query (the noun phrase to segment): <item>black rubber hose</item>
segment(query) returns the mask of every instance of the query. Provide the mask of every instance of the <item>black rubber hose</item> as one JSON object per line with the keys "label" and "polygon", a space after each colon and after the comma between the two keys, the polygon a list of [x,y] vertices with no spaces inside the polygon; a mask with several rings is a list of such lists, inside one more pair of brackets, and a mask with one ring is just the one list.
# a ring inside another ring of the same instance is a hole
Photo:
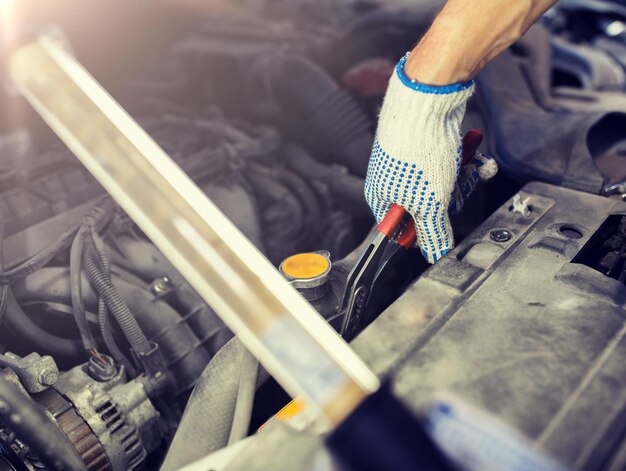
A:
{"label": "black rubber hose", "polygon": [[85,266],[89,277],[100,297],[104,299],[105,303],[120,327],[125,337],[135,352],[140,355],[147,354],[152,350],[150,343],[131,311],[120,295],[118,291],[113,284],[110,276],[107,276],[99,265],[92,253],[89,252],[85,254]]}
{"label": "black rubber hose", "polygon": [[51,469],[63,471],[84,471],[86,468],[76,449],[65,434],[61,430],[48,416],[41,406],[33,401],[5,378],[0,374],[0,398],[4,404],[0,409],[0,421],[10,428],[35,454],[41,460]]}
{"label": "black rubber hose", "polygon": [[10,283],[12,279],[25,276],[37,270],[47,264],[56,256],[69,247],[75,238],[77,233],[82,225],[77,225],[64,233],[53,243],[39,252],[29,259],[17,266],[7,271],[0,276],[0,281],[4,284]]}
{"label": "black rubber hose", "polygon": [[84,240],[87,233],[87,227],[83,225],[78,231],[71,246],[70,253],[70,276],[71,302],[72,310],[79,333],[84,346],[85,350],[89,351],[95,349],[96,344],[88,323],[82,295],[81,274],[84,244]]}
{"label": "black rubber hose", "polygon": [[73,359],[73,360],[85,358],[85,352],[82,342],[59,337],[51,334],[44,330],[31,320],[18,303],[11,288],[7,286],[7,303],[5,320],[8,328],[16,337],[28,341],[37,346],[37,351],[42,354],[48,354],[65,359]]}
{"label": "black rubber hose", "polygon": [[[0,289],[0,322],[5,323],[9,330],[20,339],[30,340],[37,348],[40,353],[50,354],[62,359],[70,359],[74,360],[83,358],[85,353],[80,342],[52,335],[40,327],[29,318],[16,300],[12,290],[8,284],[4,283]],[[75,233],[75,228],[63,234],[52,247],[48,248],[15,269],[14,275],[29,271],[40,264],[45,260],[50,260],[56,253],[60,253],[59,247],[63,247],[65,243],[72,243],[67,235]],[[0,271],[4,278],[4,261],[2,244],[4,232],[4,215],[0,213],[1,220],[0,227]],[[100,217],[100,221],[105,219]]]}
{"label": "black rubber hose", "polygon": [[[294,55],[283,55],[262,59],[254,66],[251,78],[257,80],[261,79],[267,84],[268,92],[282,105],[284,118],[294,135],[317,154],[331,161],[345,165],[353,173],[359,176],[365,176],[373,139],[372,122],[353,97],[343,90],[331,76],[317,64],[305,57]],[[308,93],[301,93],[304,88]]]}
{"label": "black rubber hose", "polygon": [[[151,293],[113,275],[110,280],[149,339],[159,345],[169,372],[176,387],[176,393],[182,392],[192,387],[209,360],[209,355],[202,347],[197,337],[177,312],[166,303],[158,299]],[[69,273],[68,268],[43,268],[14,283],[15,296],[22,301],[32,301],[43,300],[68,304],[70,298]],[[85,305],[88,311],[93,312],[97,309],[98,295],[85,276],[83,278],[83,294]]]}

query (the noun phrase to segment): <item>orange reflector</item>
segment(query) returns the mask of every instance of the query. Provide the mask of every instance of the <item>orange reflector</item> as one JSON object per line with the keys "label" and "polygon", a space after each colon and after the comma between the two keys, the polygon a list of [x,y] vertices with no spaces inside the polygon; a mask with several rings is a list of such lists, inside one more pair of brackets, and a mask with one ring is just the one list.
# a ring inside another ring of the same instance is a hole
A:
{"label": "orange reflector", "polygon": [[294,417],[304,410],[305,406],[304,402],[298,398],[291,401],[260,427],[259,430],[263,430],[271,421],[276,420],[283,422],[287,422]]}
{"label": "orange reflector", "polygon": [[282,272],[293,279],[308,279],[320,276],[326,273],[329,268],[329,262],[327,258],[318,253],[302,253],[291,256],[284,260],[281,266]]}

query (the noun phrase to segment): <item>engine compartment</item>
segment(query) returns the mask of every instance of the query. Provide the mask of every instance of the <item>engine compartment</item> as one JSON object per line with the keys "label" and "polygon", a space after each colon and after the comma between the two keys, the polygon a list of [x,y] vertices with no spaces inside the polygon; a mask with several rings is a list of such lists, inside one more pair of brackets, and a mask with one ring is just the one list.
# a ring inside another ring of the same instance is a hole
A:
{"label": "engine compartment", "polygon": [[[381,101],[394,64],[428,25],[440,2],[420,2],[409,7],[385,2],[340,1],[317,3],[284,0],[149,5],[139,2],[120,11],[65,2],[53,7],[15,9],[17,37],[55,24],[56,33],[104,86],[276,267],[291,254],[325,251],[333,265],[324,290],[307,299],[337,329],[341,321],[339,306],[347,277],[375,221],[363,198],[363,183]],[[0,376],[50,413],[82,462],[89,469],[158,469],[179,429],[194,388],[211,392],[211,436],[191,454],[199,458],[252,434],[287,402],[287,396],[246,353],[221,320],[16,93],[3,69],[0,199],[3,256],[0,298]],[[355,350],[381,375],[394,368],[398,394],[419,409],[413,377],[430,378],[435,387],[451,351],[427,353],[437,330],[464,321],[463,310],[496,312],[494,288],[481,303],[468,294],[483,280],[505,276],[507,262],[518,275],[537,281],[532,270],[566,261],[557,281],[592,292],[583,304],[566,308],[585,318],[587,310],[611,310],[606,319],[590,322],[580,333],[600,328],[606,335],[589,357],[608,355],[608,343],[621,349],[619,321],[623,316],[626,253],[623,238],[624,151],[626,39],[607,33],[607,25],[626,20],[616,3],[607,11],[571,1],[556,8],[521,41],[487,67],[478,79],[479,95],[470,106],[465,126],[484,128],[487,138],[481,150],[495,154],[502,171],[495,179],[479,189],[453,223],[459,247],[431,269],[414,249],[388,278],[379,280],[378,296],[366,315],[373,323],[354,343]],[[40,445],[3,414],[0,418],[1,460],[7,469],[53,469]],[[551,442],[548,449],[579,469],[620,469],[624,431],[617,426],[610,451],[594,462],[569,454],[573,441]],[[503,301],[502,315],[514,310],[550,315],[554,294],[532,301],[519,284]],[[428,309],[423,332],[400,326],[406,305],[421,305],[426,297],[448,310]],[[529,436],[537,432],[523,413],[510,415],[504,407],[490,410]],[[462,393],[488,409],[511,391],[474,397],[471,386]],[[233,416],[244,401],[249,414],[247,426],[232,438]],[[532,242],[537,258],[508,255],[522,240]],[[612,412],[593,410],[592,416],[618,423],[625,407],[620,402]],[[470,370],[484,361],[505,362],[506,356],[491,352],[498,358],[464,358]],[[559,376],[559,369],[536,352],[543,374]],[[512,201],[528,179],[544,181],[570,190],[536,184],[525,187],[520,200]],[[551,397],[550,413],[569,401],[566,393]],[[533,240],[535,229],[551,218],[549,235]],[[580,9],[594,16],[593,27],[581,29]],[[498,375],[475,390],[504,388]],[[561,342],[575,355],[580,340],[566,336]],[[547,327],[537,338],[550,343],[558,336]],[[601,393],[623,396],[624,385],[616,384]],[[519,390],[512,409],[532,400]],[[535,346],[510,354],[513,365]],[[399,360],[400,350],[409,345],[413,356]],[[85,27],[86,18],[100,18],[93,30]],[[211,363],[217,373],[200,380]],[[568,392],[581,379],[568,376]],[[579,362],[576,373],[594,369]],[[471,353],[474,336],[463,341]],[[503,345],[518,344],[519,339],[500,340]],[[238,469],[255,469],[243,459]],[[610,372],[616,382],[623,377],[618,370]],[[510,237],[500,245],[493,237]],[[542,404],[544,389],[533,404]],[[489,317],[476,324],[491,325]]]}

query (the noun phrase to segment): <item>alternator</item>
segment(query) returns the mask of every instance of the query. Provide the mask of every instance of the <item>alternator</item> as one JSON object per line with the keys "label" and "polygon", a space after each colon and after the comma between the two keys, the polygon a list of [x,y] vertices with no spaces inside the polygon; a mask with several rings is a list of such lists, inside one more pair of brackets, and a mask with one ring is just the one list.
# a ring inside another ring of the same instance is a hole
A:
{"label": "alternator", "polygon": [[[47,410],[75,447],[89,471],[115,471],[134,470],[143,466],[146,456],[161,442],[163,431],[160,415],[149,399],[141,377],[127,382],[123,369],[118,370],[112,378],[106,381],[98,381],[89,374],[88,364],[84,364],[62,374],[54,386],[35,394],[30,394],[31,398]],[[11,467],[31,470],[42,469],[42,463],[9,429],[0,427],[0,449]],[[13,383],[18,384],[19,380],[15,374],[10,374]]]}
{"label": "alternator", "polygon": [[148,453],[159,443],[163,435],[159,413],[152,404],[140,379],[126,382],[122,368],[110,381],[101,382],[94,380],[88,373],[86,364],[62,374],[54,387],[33,396],[35,400],[44,406],[55,418],[60,426],[77,448],[89,470],[132,470],[140,467]]}

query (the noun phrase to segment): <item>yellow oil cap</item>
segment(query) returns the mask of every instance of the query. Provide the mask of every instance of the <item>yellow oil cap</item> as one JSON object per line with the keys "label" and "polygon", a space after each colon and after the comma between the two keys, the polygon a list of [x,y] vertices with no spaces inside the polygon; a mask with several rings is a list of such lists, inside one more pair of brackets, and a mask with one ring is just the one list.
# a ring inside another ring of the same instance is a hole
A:
{"label": "yellow oil cap", "polygon": [[330,263],[328,259],[321,254],[316,252],[310,253],[302,253],[293,255],[285,259],[281,265],[281,271],[288,277],[294,279],[311,279],[323,275],[328,271]]}
{"label": "yellow oil cap", "polygon": [[332,267],[330,260],[330,253],[324,250],[317,252],[300,253],[286,258],[280,265],[279,269],[282,274],[292,286],[298,290],[308,301],[313,301],[323,296],[328,290],[328,286],[326,283],[330,278],[330,271]]}

